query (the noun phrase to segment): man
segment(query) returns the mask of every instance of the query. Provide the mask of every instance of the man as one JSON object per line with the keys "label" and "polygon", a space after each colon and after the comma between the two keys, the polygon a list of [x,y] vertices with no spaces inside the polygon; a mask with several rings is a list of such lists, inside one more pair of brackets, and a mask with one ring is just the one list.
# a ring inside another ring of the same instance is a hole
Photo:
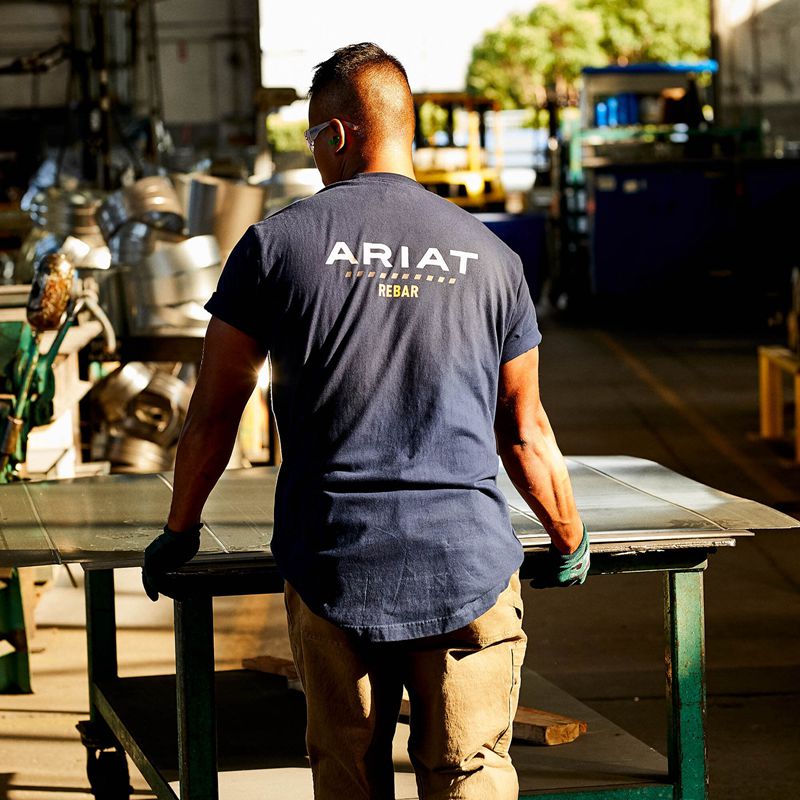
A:
{"label": "man", "polygon": [[401,63],[371,43],[343,47],[317,67],[310,92],[308,142],[326,188],[249,229],[230,256],[214,296],[200,374],[180,442],[168,526],[146,554],[144,581],[154,599],[164,572],[187,561],[197,551],[202,506],[227,463],[242,411],[267,353],[271,358],[274,404],[284,458],[277,484],[272,552],[284,577],[291,645],[308,704],[307,742],[317,799],[394,798],[391,744],[404,684],[410,696],[410,754],[422,798],[514,799],[519,787],[508,753],[525,647],[518,571],[523,555],[496,482],[498,449],[516,486],[541,520],[553,543],[540,583],[559,586],[583,581],[588,569],[588,540],[576,510],[565,465],[538,397],[539,330],[518,257],[468,214],[415,183],[411,156],[415,107]]}

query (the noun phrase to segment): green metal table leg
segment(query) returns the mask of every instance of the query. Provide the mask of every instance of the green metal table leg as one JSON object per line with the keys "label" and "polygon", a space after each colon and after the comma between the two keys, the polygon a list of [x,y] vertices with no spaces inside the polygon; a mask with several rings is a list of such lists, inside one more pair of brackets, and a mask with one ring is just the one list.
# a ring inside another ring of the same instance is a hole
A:
{"label": "green metal table leg", "polygon": [[90,685],[98,681],[116,678],[118,673],[114,584],[114,570],[94,570],[85,572],[86,620],[88,659],[88,674]]}
{"label": "green metal table leg", "polygon": [[118,673],[114,581],[114,570],[85,571],[85,597],[88,666],[90,727],[95,739],[117,742],[94,703],[92,688],[96,682],[114,679]]}
{"label": "green metal table leg", "polygon": [[703,571],[668,572],[664,577],[667,690],[668,718],[668,759],[675,800],[707,800],[707,782],[705,728],[706,697],[705,690]]}
{"label": "green metal table leg", "polygon": [[96,800],[127,800],[132,792],[125,751],[96,705],[94,690],[96,684],[118,678],[118,669],[114,582],[114,570],[85,571],[85,590],[90,719],[77,725],[83,743],[87,750],[87,777]]}
{"label": "green metal table leg", "polygon": [[177,688],[180,795],[188,800],[218,800],[216,728],[214,677],[213,607],[211,595],[200,595],[175,601],[176,684]]}
{"label": "green metal table leg", "polygon": [[6,641],[11,647],[11,651],[0,657],[0,693],[28,693],[32,692],[30,674],[27,633],[25,623],[21,578],[17,569],[12,569],[0,576],[0,642]]}

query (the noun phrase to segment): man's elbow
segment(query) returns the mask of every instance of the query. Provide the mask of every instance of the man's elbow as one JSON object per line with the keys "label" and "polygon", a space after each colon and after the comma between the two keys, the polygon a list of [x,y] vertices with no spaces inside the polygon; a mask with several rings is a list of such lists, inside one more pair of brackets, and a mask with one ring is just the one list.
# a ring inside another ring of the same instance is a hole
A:
{"label": "man's elbow", "polygon": [[495,430],[499,445],[507,447],[515,447],[525,450],[534,447],[550,434],[551,430],[548,418],[541,403],[525,408],[499,406],[495,421]]}
{"label": "man's elbow", "polygon": [[497,435],[498,449],[501,455],[515,456],[521,458],[535,458],[541,456],[548,448],[548,438],[550,431],[549,425],[544,422],[532,421],[525,424],[506,425],[501,429],[497,429]]}

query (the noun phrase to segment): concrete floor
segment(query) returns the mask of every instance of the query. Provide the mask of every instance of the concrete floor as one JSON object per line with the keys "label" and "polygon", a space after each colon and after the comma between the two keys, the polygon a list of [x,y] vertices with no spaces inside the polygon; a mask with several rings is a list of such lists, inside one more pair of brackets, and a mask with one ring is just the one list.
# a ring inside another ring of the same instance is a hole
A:
{"label": "concrete floor", "polygon": [[[800,513],[800,468],[793,465],[789,445],[758,440],[755,339],[702,335],[643,335],[629,332],[578,329],[544,319],[542,354],[542,394],[563,451],[569,455],[623,453],[649,458],[714,487],[771,504],[790,513]],[[798,796],[800,782],[800,533],[759,535],[713,557],[706,578],[708,685],[708,745],[712,800],[780,800]],[[575,590],[526,590],[526,627],[531,641],[526,664],[662,752],[665,738],[661,580],[645,574],[595,578]],[[84,633],[80,628],[42,627],[32,661],[36,693],[29,696],[0,696],[0,800],[88,800],[83,751],[73,727],[86,713]],[[241,657],[265,652],[289,656],[280,598],[259,597],[216,601],[218,667],[237,667]],[[166,672],[174,667],[169,608],[165,600],[154,606],[138,594],[135,575],[122,581],[128,588],[125,613],[140,623],[119,635],[123,675]],[[144,781],[131,770],[137,797],[149,797]]]}
{"label": "concrete floor", "polygon": [[[763,502],[795,515],[800,509],[800,467],[793,465],[790,445],[758,439],[756,340],[744,338],[679,335],[646,336],[623,331],[588,331],[545,323],[542,349],[542,395],[563,452],[570,454],[623,453],[648,458],[716,488]],[[800,533],[765,533],[712,556],[706,578],[708,745],[712,799],[800,797]],[[575,592],[528,591],[527,629],[532,639],[528,665],[662,752],[666,746],[660,580],[650,575],[597,577]]]}

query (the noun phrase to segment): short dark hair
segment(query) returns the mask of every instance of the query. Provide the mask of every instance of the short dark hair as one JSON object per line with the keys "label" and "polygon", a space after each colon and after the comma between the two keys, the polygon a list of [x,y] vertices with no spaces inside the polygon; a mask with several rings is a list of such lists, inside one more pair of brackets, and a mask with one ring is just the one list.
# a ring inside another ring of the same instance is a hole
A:
{"label": "short dark hair", "polygon": [[377,67],[395,71],[401,74],[408,86],[408,79],[405,69],[397,58],[387,53],[376,44],[369,42],[362,42],[337,49],[330,58],[316,65],[309,93],[309,98],[323,90],[336,84],[352,82],[365,67]]}
{"label": "short dark hair", "polygon": [[390,140],[402,140],[410,146],[414,135],[414,100],[405,70],[398,60],[370,41],[338,48],[327,61],[317,64],[309,93],[310,102],[320,113],[332,117],[343,113],[360,128],[359,135],[367,150],[381,147]]}
{"label": "short dark hair", "polygon": [[390,140],[401,140],[410,145],[414,135],[415,121],[414,103],[406,71],[398,59],[390,55],[374,43],[365,42],[336,49],[330,58],[316,66],[309,94],[312,106],[329,116],[344,114],[360,128],[360,135],[366,149],[378,148]]}

